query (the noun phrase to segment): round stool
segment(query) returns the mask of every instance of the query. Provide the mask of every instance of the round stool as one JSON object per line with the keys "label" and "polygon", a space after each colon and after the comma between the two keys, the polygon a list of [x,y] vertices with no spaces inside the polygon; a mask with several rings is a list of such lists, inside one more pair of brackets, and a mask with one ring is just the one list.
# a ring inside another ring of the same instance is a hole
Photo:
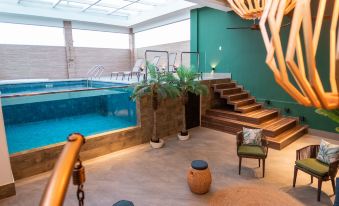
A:
{"label": "round stool", "polygon": [[131,201],[125,200],[120,200],[120,201],[112,205],[113,206],[134,206],[134,205]]}
{"label": "round stool", "polygon": [[191,191],[196,194],[204,194],[208,192],[209,191],[212,180],[211,174],[206,161],[200,160],[196,160],[192,161],[191,166],[187,174],[187,181]]}

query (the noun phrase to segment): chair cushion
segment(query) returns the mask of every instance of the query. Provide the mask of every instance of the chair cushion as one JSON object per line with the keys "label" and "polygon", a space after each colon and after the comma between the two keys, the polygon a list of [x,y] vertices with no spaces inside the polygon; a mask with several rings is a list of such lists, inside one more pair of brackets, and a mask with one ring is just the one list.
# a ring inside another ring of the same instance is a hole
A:
{"label": "chair cushion", "polygon": [[264,149],[263,151],[262,147],[255,145],[242,145],[240,146],[239,146],[238,150],[238,154],[241,155],[256,156],[260,157],[264,157],[265,156]]}
{"label": "chair cushion", "polygon": [[323,163],[320,161],[314,158],[306,158],[308,159],[298,160],[295,163],[295,164],[300,167],[305,169],[306,170],[319,176],[323,176],[327,175],[328,171],[329,171],[329,167],[327,164]]}
{"label": "chair cushion", "polygon": [[199,170],[203,170],[208,168],[208,165],[206,161],[202,160],[194,160],[193,162],[192,160],[191,167],[194,169]]}
{"label": "chair cushion", "polygon": [[243,144],[252,145],[259,145],[261,146],[262,133],[262,129],[252,129],[243,127]]}
{"label": "chair cushion", "polygon": [[319,151],[317,157],[318,160],[327,164],[333,163],[334,162],[338,160],[339,154],[339,145],[332,144],[322,139],[320,144]]}

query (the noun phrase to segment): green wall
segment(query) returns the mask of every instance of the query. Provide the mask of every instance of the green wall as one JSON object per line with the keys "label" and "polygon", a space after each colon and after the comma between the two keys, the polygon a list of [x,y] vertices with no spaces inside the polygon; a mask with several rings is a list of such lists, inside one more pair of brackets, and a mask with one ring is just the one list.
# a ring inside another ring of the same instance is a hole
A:
{"label": "green wall", "polygon": [[[313,108],[299,105],[275,82],[271,71],[265,63],[266,52],[261,35],[260,31],[246,30],[227,30],[226,27],[250,26],[254,21],[244,21],[233,12],[224,12],[208,8],[202,8],[191,11],[191,51],[200,51],[200,71],[207,72],[211,72],[211,66],[216,66],[216,72],[228,72],[232,74],[232,79],[236,81],[257,98],[258,101],[271,100],[273,107],[281,109],[282,114],[292,116],[305,116],[305,124],[309,125],[311,128],[333,132],[337,124],[326,118],[315,113]],[[328,88],[328,64],[329,60],[328,53],[328,43],[326,34],[321,36],[320,45],[317,55],[317,60],[320,76],[323,77],[325,88]],[[282,41],[287,42],[288,38],[289,28],[286,27],[281,30]],[[284,108],[289,108],[292,112],[288,114],[284,113]]]}

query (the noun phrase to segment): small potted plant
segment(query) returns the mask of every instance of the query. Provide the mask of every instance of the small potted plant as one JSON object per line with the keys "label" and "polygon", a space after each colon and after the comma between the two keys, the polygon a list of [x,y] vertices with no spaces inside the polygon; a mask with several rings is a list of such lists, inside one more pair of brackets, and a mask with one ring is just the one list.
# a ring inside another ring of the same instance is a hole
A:
{"label": "small potted plant", "polygon": [[151,139],[150,143],[153,148],[161,148],[164,144],[164,140],[159,138],[157,134],[157,112],[159,108],[161,100],[168,98],[176,98],[179,94],[178,88],[174,86],[172,82],[175,80],[172,73],[165,72],[163,73],[157,72],[156,66],[152,64],[146,63],[149,72],[148,73],[149,75],[147,79],[148,80],[144,80],[140,83],[136,84],[133,92],[131,98],[134,100],[139,99],[146,95],[150,95],[152,100],[153,118],[153,130]]}
{"label": "small potted plant", "polygon": [[181,102],[183,110],[183,126],[181,131],[178,135],[179,140],[188,140],[189,138],[189,134],[186,127],[186,121],[185,110],[187,105],[188,99],[188,92],[193,93],[197,95],[205,95],[208,93],[208,89],[206,85],[201,84],[200,81],[195,81],[196,79],[200,74],[196,73],[193,69],[185,67],[186,66],[181,66],[176,70],[178,78],[175,84],[180,93]]}

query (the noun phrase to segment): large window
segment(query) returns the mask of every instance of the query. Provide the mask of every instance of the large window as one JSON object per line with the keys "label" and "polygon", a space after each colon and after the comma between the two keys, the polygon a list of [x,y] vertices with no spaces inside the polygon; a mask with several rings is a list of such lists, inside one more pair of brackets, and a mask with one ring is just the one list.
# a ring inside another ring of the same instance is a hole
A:
{"label": "large window", "polygon": [[51,27],[42,26],[28,25],[19,24],[5,23],[0,23],[0,44],[5,44],[28,45],[35,45],[58,46],[64,46],[65,44],[63,30],[63,28]]}
{"label": "large window", "polygon": [[72,30],[73,36],[73,45],[76,47],[82,47],[103,48],[111,48],[124,49],[128,49],[129,47],[129,35],[127,34],[104,32],[85,30],[74,29]]}
{"label": "large window", "polygon": [[182,21],[175,23],[163,26],[148,30],[136,33],[135,36],[135,44],[136,48],[146,47],[156,45],[171,43],[190,40],[190,20],[184,20],[186,21]]}

